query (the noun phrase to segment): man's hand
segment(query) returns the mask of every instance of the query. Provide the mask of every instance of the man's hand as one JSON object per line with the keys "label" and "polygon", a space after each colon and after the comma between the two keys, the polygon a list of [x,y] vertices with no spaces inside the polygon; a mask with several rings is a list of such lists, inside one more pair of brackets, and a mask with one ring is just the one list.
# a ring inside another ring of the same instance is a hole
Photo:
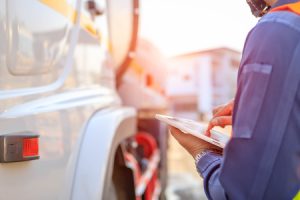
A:
{"label": "man's hand", "polygon": [[231,100],[229,103],[219,106],[213,109],[213,117],[209,123],[208,127],[206,131],[206,135],[210,135],[210,130],[215,126],[219,126],[224,127],[228,125],[232,125],[232,114],[234,102],[234,100]]}
{"label": "man's hand", "polygon": [[170,127],[170,132],[173,136],[179,143],[182,147],[183,147],[195,158],[197,154],[201,153],[203,151],[208,149],[217,151],[221,151],[222,149],[205,141],[190,134],[186,134],[181,132],[179,129],[172,127]]}

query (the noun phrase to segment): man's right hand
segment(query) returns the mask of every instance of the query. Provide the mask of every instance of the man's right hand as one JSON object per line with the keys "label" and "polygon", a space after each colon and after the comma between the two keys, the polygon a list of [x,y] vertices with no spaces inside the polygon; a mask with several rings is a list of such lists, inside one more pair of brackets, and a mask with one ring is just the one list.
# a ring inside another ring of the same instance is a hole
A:
{"label": "man's right hand", "polygon": [[219,106],[213,109],[213,117],[210,121],[208,127],[206,131],[206,135],[210,136],[210,130],[215,126],[219,126],[224,127],[228,125],[232,125],[232,114],[234,102],[234,100],[232,100],[226,104],[222,105]]}

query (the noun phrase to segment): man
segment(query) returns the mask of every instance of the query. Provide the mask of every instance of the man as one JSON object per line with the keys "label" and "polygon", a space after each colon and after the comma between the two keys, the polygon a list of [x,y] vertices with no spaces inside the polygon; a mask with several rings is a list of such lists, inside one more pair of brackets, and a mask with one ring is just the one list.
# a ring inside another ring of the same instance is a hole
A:
{"label": "man", "polygon": [[247,0],[253,14],[258,17],[263,16],[258,23],[249,33],[244,48],[238,76],[238,88],[234,102],[216,109],[208,129],[216,125],[222,125],[231,124],[231,114],[233,118],[233,134],[222,155],[215,147],[191,135],[182,134],[178,129],[171,127],[171,133],[186,150],[195,158],[197,170],[204,179],[204,188],[208,199],[256,199],[288,199],[299,198],[300,184],[300,62],[300,2],[295,0]]}

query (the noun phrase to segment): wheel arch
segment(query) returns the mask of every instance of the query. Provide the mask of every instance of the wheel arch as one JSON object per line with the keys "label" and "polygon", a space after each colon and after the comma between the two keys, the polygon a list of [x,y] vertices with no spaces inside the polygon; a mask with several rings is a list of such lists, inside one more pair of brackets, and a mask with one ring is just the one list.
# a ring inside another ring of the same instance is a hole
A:
{"label": "wheel arch", "polygon": [[119,107],[114,109],[108,109],[104,111],[100,111],[94,114],[87,124],[82,137],[73,177],[71,193],[71,199],[102,199],[104,193],[107,189],[107,185],[106,180],[108,180],[112,174],[113,168],[114,156],[120,143],[125,139],[135,134],[137,125],[136,116],[136,111],[132,108]]}

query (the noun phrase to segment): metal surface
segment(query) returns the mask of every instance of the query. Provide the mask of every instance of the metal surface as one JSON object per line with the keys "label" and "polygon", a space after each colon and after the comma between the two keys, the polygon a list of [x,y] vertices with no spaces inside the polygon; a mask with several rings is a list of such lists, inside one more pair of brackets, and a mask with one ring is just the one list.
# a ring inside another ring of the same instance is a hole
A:
{"label": "metal surface", "polygon": [[83,199],[102,199],[103,194],[106,187],[104,177],[111,179],[111,171],[113,168],[113,164],[114,154],[119,143],[126,138],[135,134],[136,130],[135,111],[131,108],[116,108],[112,109],[104,110],[95,114],[91,119],[86,127],[84,138],[81,143],[74,177],[72,191],[72,199],[80,200]]}
{"label": "metal surface", "polygon": [[[108,51],[107,47],[93,30],[98,30],[104,38],[107,33],[107,16],[102,16],[94,22],[89,21],[89,17],[80,18],[84,11],[82,5],[85,1],[67,0],[60,1],[12,0],[0,0],[0,65],[0,135],[26,131],[40,133],[40,159],[35,161],[27,162],[0,164],[0,199],[67,199],[71,197],[74,176],[76,170],[76,179],[81,180],[82,176],[77,177],[76,164],[80,167],[85,161],[77,160],[79,153],[86,150],[80,150],[81,145],[89,145],[81,142],[88,135],[88,140],[99,139],[101,144],[109,144],[103,138],[113,137],[119,124],[109,111],[98,115],[94,114],[99,111],[114,107],[120,107],[121,102],[115,88],[115,80],[114,69],[110,67],[107,55]],[[80,189],[73,194],[73,198],[92,195],[94,191]],[[102,132],[94,129],[90,130],[86,126],[90,120],[101,128]],[[109,146],[104,147],[100,145],[98,149],[92,149],[110,155]],[[104,162],[100,162],[100,170],[107,166]],[[98,176],[98,183],[104,181],[104,177]],[[134,110],[130,109],[129,113],[134,116]],[[128,124],[133,130],[135,124]],[[67,7],[58,7],[63,4]],[[88,131],[94,131],[92,135]],[[118,120],[123,120],[122,116]],[[110,123],[109,127],[105,126]]]}

